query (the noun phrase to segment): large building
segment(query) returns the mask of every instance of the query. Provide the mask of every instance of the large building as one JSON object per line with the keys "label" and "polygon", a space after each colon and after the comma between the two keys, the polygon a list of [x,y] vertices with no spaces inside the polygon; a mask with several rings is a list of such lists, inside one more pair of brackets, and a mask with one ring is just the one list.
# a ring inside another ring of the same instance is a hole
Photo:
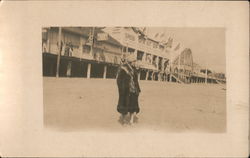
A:
{"label": "large building", "polygon": [[216,80],[221,80],[225,81],[225,78],[214,76],[204,75],[201,70],[194,70],[193,58],[191,49],[187,48],[172,47],[173,39],[169,38],[167,42],[161,42],[147,36],[143,29],[132,27],[61,27],[51,27],[47,28],[43,28],[42,34],[43,66],[43,76],[75,77],[98,78],[116,78],[118,68],[121,58],[127,54],[136,54],[139,66],[140,66],[139,74],[141,80],[147,80],[168,81],[186,83],[190,83],[205,82],[205,78],[210,83],[217,83]]}

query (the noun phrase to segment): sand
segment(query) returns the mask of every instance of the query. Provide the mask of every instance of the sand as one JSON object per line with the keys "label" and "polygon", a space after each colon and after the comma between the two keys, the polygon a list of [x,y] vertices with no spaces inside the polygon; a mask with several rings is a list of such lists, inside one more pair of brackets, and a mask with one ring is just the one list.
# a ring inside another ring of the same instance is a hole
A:
{"label": "sand", "polygon": [[100,130],[120,132],[126,129],[141,130],[150,130],[172,132],[204,132],[221,133],[226,132],[226,91],[223,85],[213,84],[183,84],[163,82],[153,81],[140,81],[142,92],[139,97],[140,111],[138,115],[139,119],[138,123],[132,126],[123,126],[118,122],[119,114],[116,110],[116,106],[118,101],[118,92],[115,79],[97,79],[75,78],[63,78],[43,77],[44,97],[44,127],[67,132],[70,131],[79,131]]}

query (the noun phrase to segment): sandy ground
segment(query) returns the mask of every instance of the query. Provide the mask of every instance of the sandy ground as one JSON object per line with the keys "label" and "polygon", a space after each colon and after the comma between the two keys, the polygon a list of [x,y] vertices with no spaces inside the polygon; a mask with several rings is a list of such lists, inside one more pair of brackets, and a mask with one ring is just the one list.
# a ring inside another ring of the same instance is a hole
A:
{"label": "sandy ground", "polygon": [[95,79],[73,78],[55,78],[43,77],[44,97],[44,125],[48,128],[64,131],[95,130],[121,131],[125,128],[131,128],[134,130],[160,130],[168,132],[210,132],[217,133],[226,132],[226,90],[220,85],[210,85],[194,84],[190,85],[152,81],[140,81],[142,92],[139,98],[139,102],[141,110],[138,116],[140,121],[133,126],[123,126],[118,122],[119,114],[116,110],[116,106],[118,101],[118,95],[116,81],[112,79]]}

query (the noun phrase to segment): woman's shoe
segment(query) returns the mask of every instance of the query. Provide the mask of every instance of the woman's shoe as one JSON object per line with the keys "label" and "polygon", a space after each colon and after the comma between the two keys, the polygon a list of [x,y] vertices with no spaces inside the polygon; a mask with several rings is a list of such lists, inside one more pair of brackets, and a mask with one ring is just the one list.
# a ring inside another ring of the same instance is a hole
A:
{"label": "woman's shoe", "polygon": [[118,122],[122,125],[126,124],[125,123],[124,116],[120,116]]}
{"label": "woman's shoe", "polygon": [[135,115],[134,118],[134,123],[138,123],[139,118]]}

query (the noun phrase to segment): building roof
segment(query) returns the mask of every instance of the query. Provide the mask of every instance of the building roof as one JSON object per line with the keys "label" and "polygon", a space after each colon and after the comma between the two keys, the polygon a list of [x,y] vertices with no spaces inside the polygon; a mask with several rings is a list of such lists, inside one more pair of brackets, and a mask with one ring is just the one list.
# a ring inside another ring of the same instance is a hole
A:
{"label": "building roof", "polygon": [[[119,46],[122,46],[122,44],[116,39],[108,34],[108,40],[105,40],[105,42]],[[108,33],[102,29],[104,29],[104,27],[100,27],[102,28],[97,28],[95,32],[96,36],[98,33]]]}

